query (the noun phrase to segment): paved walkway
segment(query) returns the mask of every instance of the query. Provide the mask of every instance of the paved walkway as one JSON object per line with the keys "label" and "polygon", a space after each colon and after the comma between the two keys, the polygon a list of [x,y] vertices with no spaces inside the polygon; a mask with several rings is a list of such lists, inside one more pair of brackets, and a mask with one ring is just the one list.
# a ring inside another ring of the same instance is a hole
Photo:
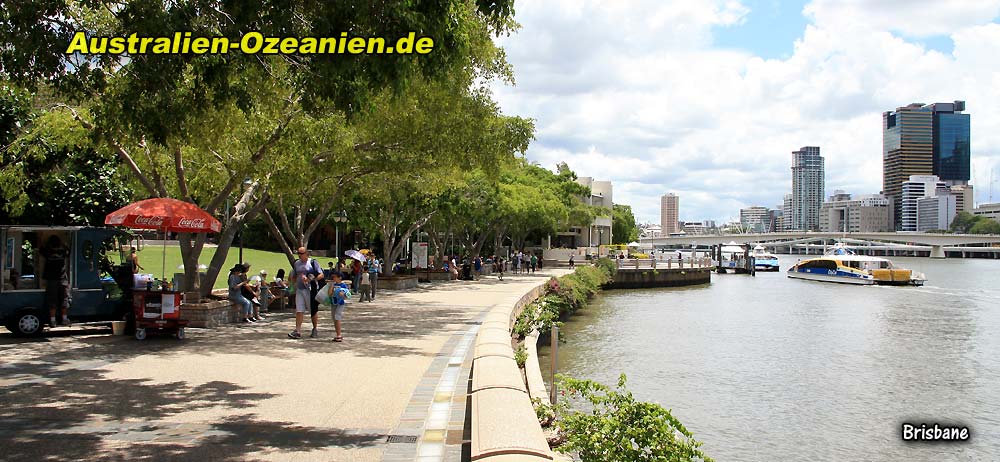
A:
{"label": "paved walkway", "polygon": [[85,328],[52,332],[47,338],[28,341],[0,333],[0,459],[5,461],[74,460],[326,461],[373,460],[461,460],[462,443],[469,439],[464,427],[472,341],[483,313],[499,303],[511,304],[548,276],[538,274],[468,282],[439,283],[404,292],[382,292],[374,303],[352,303],[345,314],[343,343],[332,343],[333,327],[329,311],[321,312],[320,339],[291,340],[285,336],[295,321],[290,313],[277,313],[264,323],[215,329],[189,329],[187,341],[154,337],[142,342],[108,335],[108,329]]}

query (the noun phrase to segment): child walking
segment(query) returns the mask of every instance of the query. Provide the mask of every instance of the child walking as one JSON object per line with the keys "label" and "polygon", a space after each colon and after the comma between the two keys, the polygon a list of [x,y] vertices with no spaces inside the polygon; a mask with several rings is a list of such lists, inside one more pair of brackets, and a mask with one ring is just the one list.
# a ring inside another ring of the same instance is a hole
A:
{"label": "child walking", "polygon": [[360,295],[359,302],[363,302],[365,301],[372,302],[371,291],[371,280],[369,271],[365,270],[361,273],[360,286]]}

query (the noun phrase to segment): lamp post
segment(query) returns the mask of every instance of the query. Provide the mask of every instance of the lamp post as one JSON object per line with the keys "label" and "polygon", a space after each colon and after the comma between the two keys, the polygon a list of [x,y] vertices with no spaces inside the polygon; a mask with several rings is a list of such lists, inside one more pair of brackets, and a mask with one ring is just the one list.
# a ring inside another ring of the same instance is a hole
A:
{"label": "lamp post", "polygon": [[599,259],[601,257],[600,252],[600,246],[603,245],[603,231],[604,233],[603,227],[599,227],[598,230],[599,234],[598,249],[598,255]]}
{"label": "lamp post", "polygon": [[333,219],[336,224],[336,231],[335,244],[336,256],[339,262],[340,256],[339,233],[339,228],[340,224],[346,222],[347,218],[346,211],[342,210],[334,213]]}

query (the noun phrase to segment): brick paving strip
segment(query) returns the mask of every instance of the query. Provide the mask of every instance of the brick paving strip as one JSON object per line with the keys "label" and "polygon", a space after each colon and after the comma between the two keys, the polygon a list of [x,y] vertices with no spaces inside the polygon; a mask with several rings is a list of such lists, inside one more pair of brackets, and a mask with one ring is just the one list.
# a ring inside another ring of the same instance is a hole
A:
{"label": "brick paving strip", "polygon": [[294,324],[290,313],[277,313],[261,324],[190,330],[187,341],[164,337],[139,342],[127,337],[111,337],[106,330],[88,328],[28,342],[0,333],[0,457],[4,461],[32,460],[217,460],[221,461],[462,460],[463,443],[467,441],[466,404],[472,345],[483,314],[491,307],[528,291],[546,275],[535,275],[476,281],[440,283],[405,292],[380,292],[374,303],[351,303],[346,312],[343,343],[332,343],[333,327],[329,312],[321,312],[320,339],[291,340],[284,337]]}

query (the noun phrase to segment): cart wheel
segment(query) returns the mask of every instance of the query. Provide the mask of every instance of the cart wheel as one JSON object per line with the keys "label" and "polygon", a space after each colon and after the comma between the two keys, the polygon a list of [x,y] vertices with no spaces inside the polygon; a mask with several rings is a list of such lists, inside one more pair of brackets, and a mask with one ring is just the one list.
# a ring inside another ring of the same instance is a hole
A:
{"label": "cart wheel", "polygon": [[179,327],[176,334],[177,339],[181,340],[185,339],[185,331],[184,327]]}
{"label": "cart wheel", "polygon": [[144,340],[146,337],[146,329],[144,328],[137,328],[135,332],[135,336],[137,340]]}

